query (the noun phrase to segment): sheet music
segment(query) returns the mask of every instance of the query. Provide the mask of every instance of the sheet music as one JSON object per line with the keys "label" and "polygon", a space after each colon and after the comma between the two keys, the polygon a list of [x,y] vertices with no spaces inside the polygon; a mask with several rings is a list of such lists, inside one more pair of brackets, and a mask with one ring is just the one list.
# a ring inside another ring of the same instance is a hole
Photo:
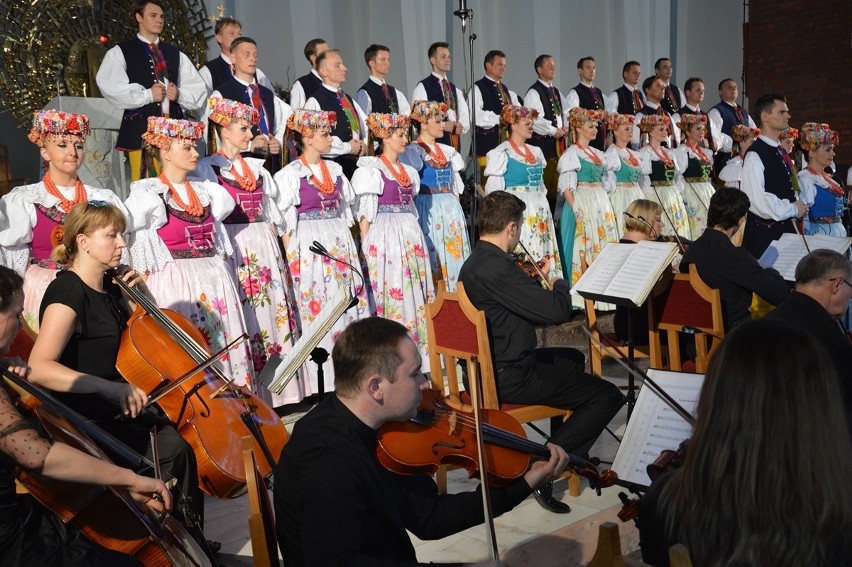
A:
{"label": "sheet music", "polygon": [[[618,474],[619,479],[645,486],[651,484],[646,469],[647,465],[652,464],[664,449],[676,450],[681,442],[689,438],[692,431],[691,426],[662,399],[648,387],[642,387],[637,402],[613,463],[612,469]],[[667,393],[693,415],[705,375],[649,369],[648,375]]]}
{"label": "sheet music", "polygon": [[[759,263],[764,266],[776,269],[786,281],[795,281],[795,269],[799,262],[808,252],[800,234],[784,233],[779,240],[773,241],[760,258]],[[852,243],[852,239],[825,235],[805,235],[804,237],[810,251],[818,249],[830,249],[845,254]]]}

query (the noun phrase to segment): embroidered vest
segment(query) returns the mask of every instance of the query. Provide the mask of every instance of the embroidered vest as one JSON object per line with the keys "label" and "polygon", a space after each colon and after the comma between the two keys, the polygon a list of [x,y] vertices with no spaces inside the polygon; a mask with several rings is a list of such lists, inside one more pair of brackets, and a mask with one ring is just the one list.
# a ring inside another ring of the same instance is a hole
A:
{"label": "embroidered vest", "polygon": [[174,259],[182,259],[212,257],[215,253],[213,238],[215,233],[215,229],[209,205],[205,206],[202,215],[197,217],[172,207],[166,203],[167,222],[156,231],[165,244]]}
{"label": "embroidered vest", "polygon": [[[555,128],[557,124],[556,110],[550,98],[549,89],[538,80],[529,88],[538,92],[543,108],[543,118],[551,122]],[[557,157],[556,144],[556,137],[541,135],[533,132],[532,136],[528,143],[539,147],[542,151],[546,159],[552,159]],[[561,102],[561,94],[557,88],[553,86],[556,96]]]}
{"label": "embroidered vest", "polygon": [[228,217],[221,222],[225,224],[245,224],[266,221],[263,208],[264,193],[263,178],[258,176],[255,191],[247,191],[238,186],[234,180],[224,177],[221,173],[221,167],[213,165],[212,168],[217,176],[218,182],[231,196],[236,204],[234,209]]}
{"label": "embroidered vest", "polygon": [[371,103],[371,111],[379,113],[399,113],[399,104],[397,94],[395,88],[386,83],[390,102],[386,98],[381,85],[376,84],[373,80],[369,79],[360,88],[368,93]]}

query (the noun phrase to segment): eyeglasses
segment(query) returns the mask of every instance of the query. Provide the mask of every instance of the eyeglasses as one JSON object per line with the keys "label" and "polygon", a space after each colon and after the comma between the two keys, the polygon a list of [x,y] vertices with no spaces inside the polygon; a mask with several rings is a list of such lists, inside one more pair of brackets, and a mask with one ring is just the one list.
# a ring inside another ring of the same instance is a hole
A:
{"label": "eyeglasses", "polygon": [[88,207],[103,208],[108,206],[111,204],[107,201],[101,200],[89,200],[91,201],[87,201],[87,210],[89,208]]}
{"label": "eyeglasses", "polygon": [[844,283],[851,288],[852,288],[852,283],[851,283],[843,277],[841,276],[839,276],[835,278],[832,278],[832,280],[840,280]]}

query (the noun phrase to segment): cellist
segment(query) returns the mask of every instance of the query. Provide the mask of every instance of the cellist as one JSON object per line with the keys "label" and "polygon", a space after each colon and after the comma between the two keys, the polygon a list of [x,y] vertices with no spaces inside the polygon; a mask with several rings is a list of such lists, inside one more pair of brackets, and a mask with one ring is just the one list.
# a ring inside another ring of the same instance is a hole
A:
{"label": "cellist", "polygon": [[[0,562],[4,565],[47,565],[75,562],[82,565],[124,566],[139,565],[137,559],[97,546],[84,537],[75,529],[62,522],[27,496],[16,496],[12,467],[16,465],[54,479],[126,489],[135,500],[158,512],[171,510],[172,498],[163,481],[139,475],[130,470],[93,457],[61,442],[52,443],[38,434],[31,424],[16,409],[5,387],[0,387],[0,494]],[[24,304],[23,279],[11,269],[0,266],[0,356],[6,354],[18,331]],[[0,359],[0,366],[25,379],[30,369],[19,358]]]}
{"label": "cellist", "polygon": [[[439,495],[434,481],[425,474],[401,476],[384,469],[376,457],[377,430],[388,421],[413,418],[428,382],[421,370],[420,354],[405,327],[394,321],[375,317],[354,322],[338,337],[332,353],[336,390],[296,424],[275,471],[274,497],[278,542],[287,567],[334,564],[347,565],[417,565],[416,555],[406,529],[422,539],[438,539],[483,522],[480,490],[450,495]],[[491,499],[495,516],[508,511],[529,496],[532,490],[558,477],[568,464],[568,456],[559,446],[548,444],[551,458],[534,463],[522,478],[503,488],[491,488]]]}
{"label": "cellist", "polygon": [[[114,267],[129,284],[145,292],[145,286],[138,272],[120,264],[121,253],[127,247],[122,235],[126,221],[118,207],[101,201],[90,201],[73,208],[66,219],[63,242],[55,248],[53,256],[56,261],[68,265],[47,288],[40,309],[40,331],[28,361],[32,368],[30,381],[56,392],[56,397],[139,453],[153,461],[149,430],[156,425],[161,468],[164,476],[177,478],[176,514],[188,527],[203,520],[203,500],[199,489],[196,459],[191,447],[159,412],[155,405],[143,410],[148,398],[144,391],[124,380],[115,368],[121,336],[133,307],[105,271]],[[120,413],[128,416],[127,420],[115,420]]]}

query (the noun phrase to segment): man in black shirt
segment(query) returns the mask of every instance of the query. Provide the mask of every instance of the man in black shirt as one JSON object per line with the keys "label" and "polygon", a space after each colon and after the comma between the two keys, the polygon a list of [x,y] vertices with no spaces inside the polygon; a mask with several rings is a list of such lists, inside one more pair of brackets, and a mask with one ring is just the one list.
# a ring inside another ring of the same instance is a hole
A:
{"label": "man in black shirt", "polygon": [[[480,239],[461,269],[459,279],[472,303],[486,314],[501,402],[528,404],[541,404],[573,410],[573,414],[552,436],[551,440],[572,454],[585,458],[595,440],[624,403],[624,397],[614,385],[584,372],[585,362],[582,352],[569,348],[536,348],[535,325],[560,324],[568,321],[571,314],[571,301],[568,282],[560,278],[552,282],[553,291],[545,289],[518,269],[510,252],[514,250],[520,239],[520,225],[525,204],[509,192],[497,191],[484,198],[480,205],[479,216]],[[539,503],[552,511],[566,512],[557,503],[546,493],[537,495]]]}
{"label": "man in black shirt", "polygon": [[[417,565],[415,552],[406,530],[423,539],[438,539],[483,522],[481,487],[466,493],[439,496],[435,482],[426,475],[399,476],[385,469],[377,459],[378,429],[387,422],[413,418],[428,382],[422,373],[420,354],[402,324],[380,318],[369,318],[352,323],[337,339],[332,354],[335,373],[335,391],[298,422],[275,470],[274,502],[277,521],[277,538],[286,566],[321,565],[371,566],[383,565]],[[550,444],[550,459],[536,462],[521,478],[505,488],[490,488],[494,515],[503,514],[525,499],[532,490],[558,477],[567,465],[567,457],[560,447]]]}

